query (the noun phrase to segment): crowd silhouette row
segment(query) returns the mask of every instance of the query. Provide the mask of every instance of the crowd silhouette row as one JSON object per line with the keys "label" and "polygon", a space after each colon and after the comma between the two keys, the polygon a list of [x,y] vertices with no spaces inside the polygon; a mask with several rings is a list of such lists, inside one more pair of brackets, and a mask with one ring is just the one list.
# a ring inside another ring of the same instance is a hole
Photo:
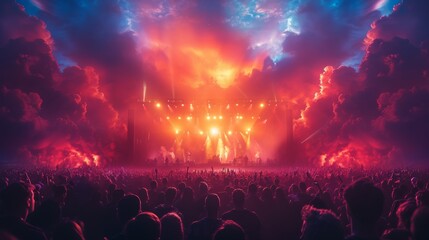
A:
{"label": "crowd silhouette row", "polygon": [[132,240],[136,239],[158,240],[275,240],[279,239],[304,240],[376,240],[429,240],[429,171],[408,169],[391,170],[373,169],[320,168],[310,169],[291,168],[258,170],[254,169],[239,170],[225,169],[154,169],[150,170],[81,168],[77,169],[0,169],[0,239],[10,240],[17,239],[62,239],[93,239]]}

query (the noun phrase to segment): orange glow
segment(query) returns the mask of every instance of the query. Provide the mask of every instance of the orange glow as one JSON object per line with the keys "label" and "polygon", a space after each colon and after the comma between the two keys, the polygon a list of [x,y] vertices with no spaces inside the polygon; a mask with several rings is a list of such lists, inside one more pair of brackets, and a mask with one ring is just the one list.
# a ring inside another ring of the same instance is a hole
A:
{"label": "orange glow", "polygon": [[216,136],[219,134],[219,129],[216,127],[212,127],[210,130],[211,135]]}
{"label": "orange glow", "polygon": [[264,108],[265,106],[265,104],[264,103],[260,103],[259,107],[260,105],[260,108]]}
{"label": "orange glow", "polygon": [[160,108],[161,106],[161,104],[159,103],[157,103],[155,104],[156,108]]}
{"label": "orange glow", "polygon": [[162,79],[168,83],[175,82],[193,88],[198,88],[213,83],[222,88],[228,88],[234,85],[240,77],[250,75],[254,69],[261,69],[267,53],[262,52],[253,58],[248,58],[248,39],[245,35],[236,32],[232,33],[230,29],[223,29],[209,28],[187,18],[183,18],[158,24],[150,24],[143,26],[145,34],[141,36],[141,41],[145,43],[145,49],[144,60],[153,64]]}

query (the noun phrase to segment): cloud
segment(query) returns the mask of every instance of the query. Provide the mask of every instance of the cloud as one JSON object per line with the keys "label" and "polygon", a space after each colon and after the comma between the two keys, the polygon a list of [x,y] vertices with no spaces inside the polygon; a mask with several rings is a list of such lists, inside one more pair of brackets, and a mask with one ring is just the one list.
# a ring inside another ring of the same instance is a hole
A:
{"label": "cloud", "polygon": [[427,130],[421,123],[428,121],[424,103],[428,89],[428,32],[426,28],[428,5],[424,0],[404,0],[390,15],[381,17],[380,5],[365,1],[150,1],[71,1],[63,2],[22,0],[20,5],[10,0],[0,2],[0,68],[5,69],[0,77],[1,101],[0,108],[2,128],[8,133],[1,138],[5,148],[0,151],[1,159],[17,157],[67,165],[108,161],[122,151],[126,132],[125,123],[129,107],[142,97],[143,85],[147,89],[146,98],[208,99],[267,98],[286,99],[293,108],[297,141],[312,162],[347,166],[396,161],[410,155],[415,161],[427,157],[426,137],[419,133]]}

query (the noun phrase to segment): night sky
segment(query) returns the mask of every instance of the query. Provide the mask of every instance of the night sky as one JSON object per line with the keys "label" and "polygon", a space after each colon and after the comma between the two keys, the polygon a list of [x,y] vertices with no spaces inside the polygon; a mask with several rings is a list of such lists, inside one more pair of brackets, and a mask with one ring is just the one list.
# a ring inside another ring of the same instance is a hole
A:
{"label": "night sky", "polygon": [[222,1],[204,0],[175,1],[157,0],[85,0],[63,1],[35,0],[1,0],[0,5],[0,163],[32,163],[53,165],[66,161],[79,161],[83,164],[103,165],[125,156],[127,131],[127,114],[131,104],[142,98],[144,87],[147,99],[287,99],[293,107],[295,138],[307,161],[313,165],[366,166],[402,166],[429,163],[429,0],[226,0]]}

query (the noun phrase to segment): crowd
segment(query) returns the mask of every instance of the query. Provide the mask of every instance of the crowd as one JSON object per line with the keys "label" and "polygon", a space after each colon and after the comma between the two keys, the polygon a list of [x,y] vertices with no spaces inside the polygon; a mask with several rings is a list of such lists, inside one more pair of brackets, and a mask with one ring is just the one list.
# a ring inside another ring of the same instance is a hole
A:
{"label": "crowd", "polygon": [[371,240],[375,239],[392,240],[429,240],[429,171],[409,169],[389,170],[373,169],[317,168],[312,169],[294,168],[260,170],[256,169],[158,169],[149,170],[84,168],[74,169],[4,169],[0,169],[0,239],[55,239],[93,239],[132,240],[137,239],[186,240],[275,240],[279,239],[304,240]]}

